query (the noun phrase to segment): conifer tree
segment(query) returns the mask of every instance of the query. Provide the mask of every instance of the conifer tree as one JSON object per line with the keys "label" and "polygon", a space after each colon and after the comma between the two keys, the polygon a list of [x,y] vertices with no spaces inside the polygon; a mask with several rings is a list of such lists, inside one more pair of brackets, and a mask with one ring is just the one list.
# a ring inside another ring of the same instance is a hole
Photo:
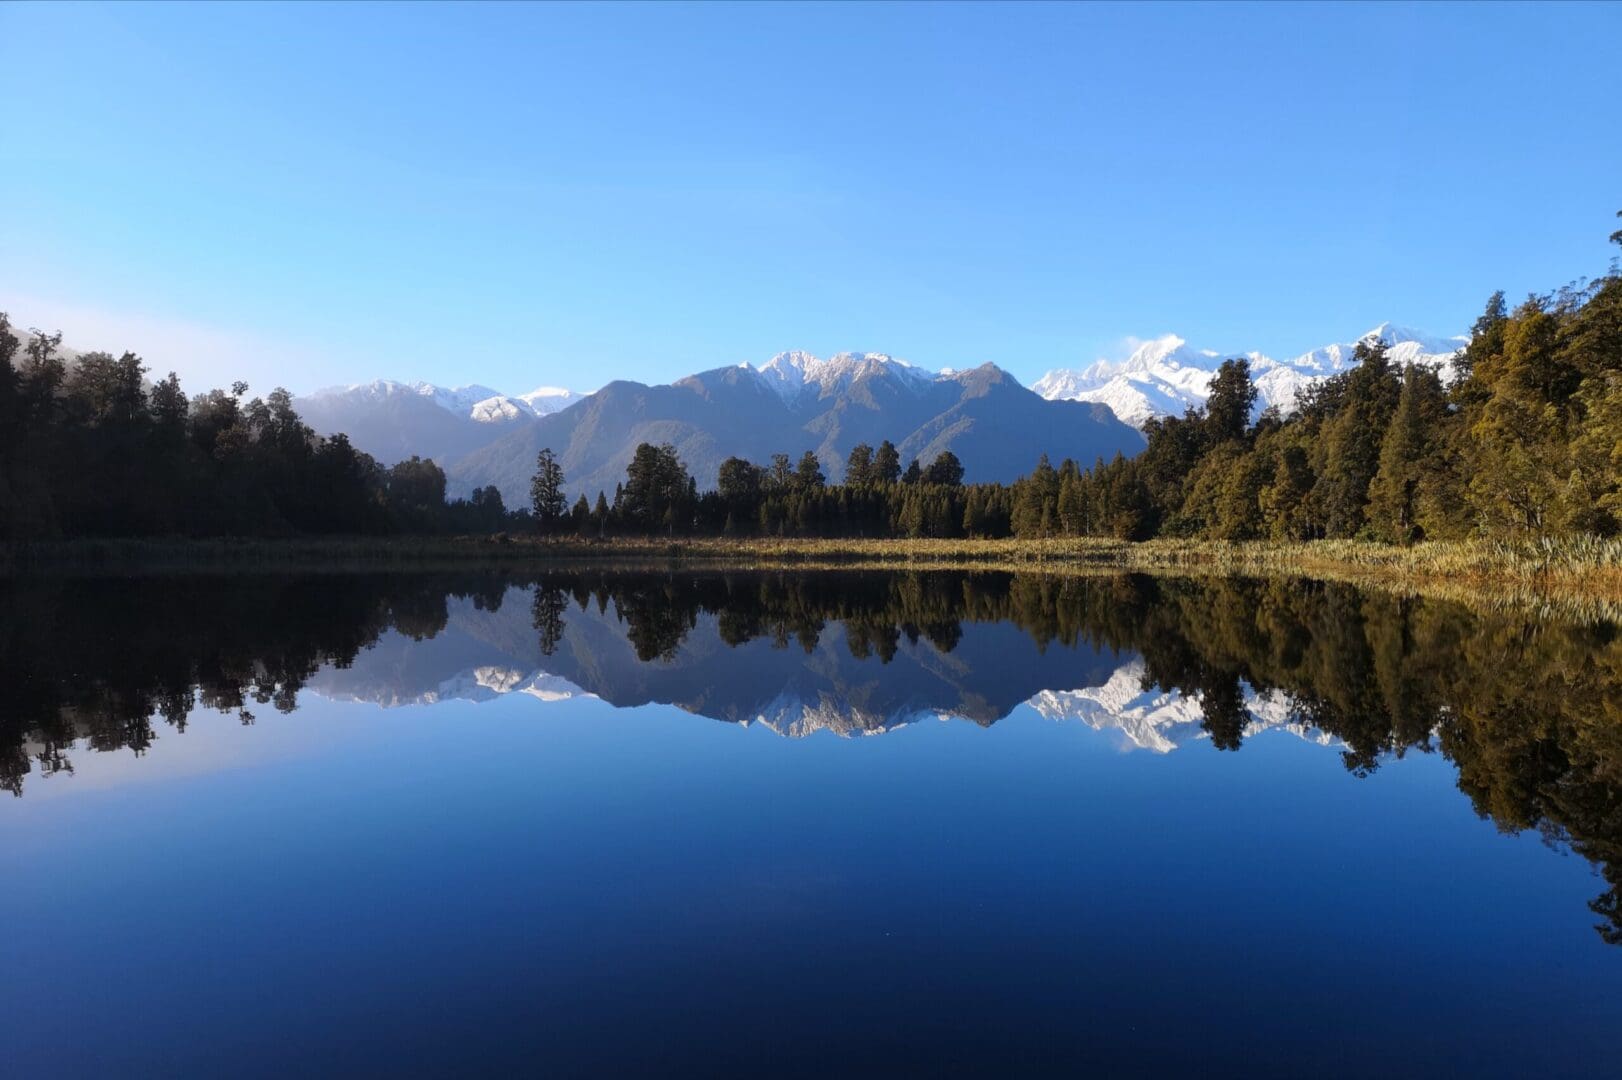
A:
{"label": "conifer tree", "polygon": [[874,454],[872,476],[874,482],[882,484],[893,484],[899,481],[901,473],[900,457],[897,448],[888,440],[883,440]]}
{"label": "conifer tree", "polygon": [[1426,374],[1409,364],[1404,371],[1402,390],[1381,447],[1378,470],[1369,487],[1368,519],[1375,535],[1389,542],[1407,544],[1417,537],[1418,495],[1426,452],[1421,383]]}
{"label": "conifer tree", "polygon": [[872,446],[861,442],[851,450],[847,458],[845,480],[845,484],[851,486],[862,486],[873,482],[874,458]]}
{"label": "conifer tree", "polygon": [[531,481],[531,506],[538,528],[544,532],[554,531],[560,523],[567,504],[564,489],[564,474],[552,450],[548,447],[541,450],[537,455],[536,470]]}
{"label": "conifer tree", "polygon": [[1062,475],[1057,502],[1057,513],[1060,526],[1065,534],[1074,536],[1085,535],[1086,527],[1080,481],[1073,468],[1062,470]]}
{"label": "conifer tree", "polygon": [[1363,528],[1369,486],[1378,470],[1381,443],[1401,386],[1391,368],[1384,343],[1374,341],[1359,342],[1355,355],[1358,364],[1343,376],[1342,399],[1337,414],[1326,423],[1323,437],[1324,461],[1313,496],[1323,515],[1324,532],[1331,537],[1353,537]]}

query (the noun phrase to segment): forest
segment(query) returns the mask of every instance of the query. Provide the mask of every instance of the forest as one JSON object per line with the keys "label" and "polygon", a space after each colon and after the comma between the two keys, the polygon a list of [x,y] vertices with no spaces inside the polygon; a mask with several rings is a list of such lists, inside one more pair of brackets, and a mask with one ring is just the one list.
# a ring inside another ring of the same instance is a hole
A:
{"label": "forest", "polygon": [[640,445],[615,491],[566,499],[567,480],[550,449],[539,454],[529,507],[508,508],[494,486],[449,501],[441,465],[417,457],[385,467],[338,434],[320,436],[299,418],[285,389],[249,399],[244,383],[187,398],[174,374],[152,383],[139,356],[91,352],[65,364],[59,334],[20,334],[0,313],[0,541],[66,537],[524,533],[606,539],[616,536],[707,536],[1030,538],[1075,536],[1297,541],[1346,537],[1404,545],[1421,540],[1614,536],[1622,529],[1622,278],[1614,263],[1608,275],[1509,305],[1500,291],[1491,297],[1450,373],[1392,363],[1380,343],[1360,343],[1355,366],[1305,391],[1291,413],[1254,412],[1256,392],[1243,357],[1221,365],[1204,408],[1147,422],[1144,452],[1094,463],[1037,461],[1029,474],[1010,484],[963,484],[964,465],[950,452],[904,465],[892,442],[854,447],[841,484],[830,484],[815,453],[723,462],[715,489],[702,492],[671,445]]}
{"label": "forest", "polygon": [[321,438],[297,416],[285,389],[249,399],[245,383],[188,398],[175,375],[151,383],[137,354],[84,353],[69,367],[60,354],[61,334],[31,333],[25,345],[5,314],[0,313],[0,541],[83,536],[258,536],[481,531],[506,525],[480,492],[473,501],[445,501],[445,474],[435,462],[414,458],[384,468],[341,434]]}

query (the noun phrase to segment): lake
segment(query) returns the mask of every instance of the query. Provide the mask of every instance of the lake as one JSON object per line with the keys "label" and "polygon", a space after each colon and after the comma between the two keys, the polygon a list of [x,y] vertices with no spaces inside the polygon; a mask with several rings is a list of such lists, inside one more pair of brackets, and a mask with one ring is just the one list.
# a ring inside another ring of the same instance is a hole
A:
{"label": "lake", "polygon": [[1615,1072],[1622,1024],[1622,646],[1617,626],[1299,581],[979,573],[641,571],[581,568],[559,572],[55,577],[0,583],[0,906],[7,1075],[280,1076],[297,1069],[410,1075],[512,1071],[550,1075],[1127,1073],[1586,1076]]}

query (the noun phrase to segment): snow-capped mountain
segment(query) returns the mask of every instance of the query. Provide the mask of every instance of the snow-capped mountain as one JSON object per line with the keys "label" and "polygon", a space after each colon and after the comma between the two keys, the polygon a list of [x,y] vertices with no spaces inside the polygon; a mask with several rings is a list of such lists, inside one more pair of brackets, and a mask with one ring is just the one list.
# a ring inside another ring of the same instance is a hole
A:
{"label": "snow-capped mountain", "polygon": [[414,397],[423,399],[454,415],[483,423],[502,423],[525,416],[547,415],[566,407],[585,395],[557,387],[541,387],[523,395],[508,395],[487,386],[473,384],[457,387],[444,387],[425,382],[408,383],[379,379],[371,382],[330,387],[316,391],[302,400],[344,400],[354,403],[377,403],[400,397]]}
{"label": "snow-capped mountain", "polygon": [[[1027,703],[1047,720],[1077,721],[1097,731],[1115,733],[1123,750],[1145,749],[1164,754],[1210,735],[1202,725],[1203,712],[1199,697],[1142,685],[1145,667],[1141,659],[1135,659],[1119,667],[1102,685],[1067,691],[1043,690]],[[1275,691],[1259,694],[1246,684],[1244,694],[1250,717],[1242,732],[1245,739],[1265,731],[1281,730],[1319,745],[1339,745],[1332,737],[1295,719],[1289,699]]]}
{"label": "snow-capped mountain", "polygon": [[[1146,749],[1162,755],[1209,738],[1200,696],[1145,684],[1146,663],[1140,655],[1098,652],[1088,648],[1038,648],[1029,636],[1005,624],[963,623],[949,653],[928,640],[899,638],[888,659],[851,650],[848,627],[837,621],[825,624],[810,649],[784,649],[768,637],[724,643],[719,615],[701,614],[672,654],[652,665],[636,653],[619,606],[576,605],[561,614],[561,635],[552,654],[542,654],[533,628],[531,590],[514,587],[498,605],[479,605],[472,597],[451,599],[445,629],[422,639],[391,630],[347,664],[324,666],[307,685],[327,699],[370,702],[389,707],[458,700],[480,703],[525,696],[545,703],[592,697],[616,708],[663,702],[696,714],[799,738],[825,733],[845,738],[880,735],[927,720],[965,720],[988,727],[1024,706],[1050,721],[1077,722],[1111,737],[1123,750]],[[1246,710],[1243,738],[1278,730],[1326,747],[1343,745],[1325,733],[1302,723],[1289,697],[1241,684]]]}
{"label": "snow-capped mountain", "polygon": [[517,397],[536,416],[547,415],[562,410],[587,395],[572,390],[549,386],[542,386]]}
{"label": "snow-capped mountain", "polygon": [[330,700],[373,703],[386,708],[461,700],[476,702],[492,701],[514,694],[522,694],[546,702],[595,697],[564,679],[541,671],[524,671],[498,664],[488,664],[458,672],[430,686],[421,687],[405,683],[397,685],[379,681],[368,683],[347,682],[342,677],[316,681],[317,692]]}
{"label": "snow-capped mountain", "polygon": [[570,495],[613,491],[640,442],[672,443],[701,486],[714,485],[722,461],[732,454],[763,462],[775,453],[816,452],[829,479],[838,481],[853,446],[893,441],[904,457],[926,464],[949,448],[963,461],[969,480],[1014,480],[1042,455],[1083,460],[1142,449],[1142,436],[1101,407],[1088,402],[1046,401],[991,363],[968,370],[933,373],[882,353],[844,352],[825,359],[803,352],[783,352],[762,363],[708,369],[664,385],[616,381],[589,395],[547,385],[515,396],[481,385],[450,387],[385,380],[325,389],[294,402],[304,419],[320,434],[346,433],[353,444],[388,465],[414,455],[435,460],[446,470],[450,495],[465,495],[482,486],[495,485],[511,506],[525,500],[537,452],[548,447],[559,455]]}
{"label": "snow-capped mountain", "polygon": [[933,373],[882,353],[846,352],[824,359],[805,352],[782,352],[758,366],[748,363],[709,369],[661,386],[616,380],[560,413],[517,424],[501,438],[446,465],[453,494],[494,484],[511,506],[525,496],[538,450],[549,447],[559,456],[570,496],[613,492],[640,442],[671,443],[701,487],[714,485],[722,461],[734,455],[762,463],[776,453],[816,453],[829,480],[839,481],[853,446],[893,441],[905,461],[915,457],[924,465],[949,449],[963,462],[968,481],[1011,481],[1029,470],[1040,455],[1085,460],[1141,450],[1142,435],[1094,403],[1044,400],[992,363],[968,370]]}
{"label": "snow-capped mountain", "polygon": [[491,443],[513,430],[559,411],[585,395],[554,387],[542,387],[523,395],[509,395],[484,385],[444,387],[424,382],[409,383],[383,379],[370,382],[325,388],[295,401],[295,409],[320,434],[346,433],[354,445],[388,465],[416,454],[446,464]]}
{"label": "snow-capped mountain", "polygon": [[[323,390],[295,403],[318,433],[346,432],[355,445],[388,464],[418,454],[444,466],[451,495],[465,495],[480,486],[496,485],[510,505],[523,504],[538,450],[550,447],[561,459],[569,497],[612,491],[640,442],[671,443],[701,486],[713,485],[722,461],[733,455],[764,462],[774,453],[816,452],[829,479],[838,482],[852,446],[893,441],[904,458],[927,462],[949,449],[963,461],[969,481],[1010,481],[1028,471],[1040,455],[1086,461],[1141,450],[1143,422],[1204,405],[1213,373],[1227,356],[1170,335],[1142,343],[1124,360],[1101,360],[1083,369],[1050,371],[1029,390],[996,365],[933,372],[880,352],[841,352],[825,359],[803,351],[780,352],[763,363],[712,368],[660,386],[617,380],[590,395],[550,386],[511,396],[484,385],[450,387],[385,380]],[[1258,393],[1257,411],[1274,404],[1288,411],[1304,388],[1352,367],[1356,342],[1327,345],[1282,362],[1256,352],[1247,354]],[[1386,342],[1393,361],[1447,368],[1465,339],[1436,337],[1384,323],[1362,336]]]}
{"label": "snow-capped mountain", "polygon": [[[1141,343],[1126,360],[1101,360],[1081,370],[1052,370],[1033,385],[1034,391],[1051,400],[1091,401],[1108,405],[1121,420],[1139,427],[1151,417],[1182,414],[1187,408],[1200,408],[1208,397],[1210,380],[1222,361],[1233,355],[1195,348],[1174,334]],[[1446,377],[1451,371],[1451,360],[1467,342],[1465,337],[1439,338],[1385,322],[1360,336],[1357,342],[1330,344],[1288,360],[1276,360],[1258,352],[1245,353],[1258,393],[1257,412],[1273,404],[1288,412],[1304,388],[1351,368],[1358,341],[1379,340],[1387,345],[1391,360],[1398,365],[1416,363],[1438,368]]]}
{"label": "snow-capped mountain", "polygon": [[804,351],[791,351],[778,354],[758,368],[745,364],[740,366],[753,372],[787,403],[792,404],[809,391],[814,391],[813,397],[841,391],[862,377],[892,375],[905,382],[926,384],[939,377],[951,377],[949,371],[936,376],[886,354],[843,352],[824,360]]}

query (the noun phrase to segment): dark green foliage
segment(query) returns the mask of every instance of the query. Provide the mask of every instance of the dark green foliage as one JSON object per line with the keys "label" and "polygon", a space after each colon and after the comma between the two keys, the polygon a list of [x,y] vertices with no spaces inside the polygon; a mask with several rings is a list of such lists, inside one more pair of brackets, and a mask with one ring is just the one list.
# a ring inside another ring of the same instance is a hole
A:
{"label": "dark green foliage", "polygon": [[1433,370],[1396,370],[1379,341],[1359,343],[1355,367],[1304,392],[1288,417],[1269,411],[1250,424],[1255,395],[1245,360],[1229,360],[1215,374],[1206,409],[1146,423],[1147,447],[1137,459],[1099,463],[1072,484],[1043,464],[1014,487],[1014,535],[1193,536],[1227,539],[1308,540],[1323,537],[1362,537],[1398,543],[1477,536],[1615,535],[1622,526],[1622,278],[1612,276],[1530,300],[1511,312],[1501,292],[1490,297],[1447,386]]}
{"label": "dark green foliage", "polygon": [[1205,409],[1205,433],[1207,445],[1214,446],[1226,441],[1243,439],[1250,424],[1250,415],[1255,402],[1257,392],[1250,378],[1248,361],[1244,359],[1230,359],[1222,363],[1212,379]]}
{"label": "dark green foliage", "polygon": [[872,481],[877,483],[888,484],[897,482],[901,475],[899,452],[893,443],[886,439],[882,441],[874,455]]}
{"label": "dark green foliage", "polygon": [[845,481],[846,485],[859,486],[875,482],[876,478],[874,463],[874,453],[872,447],[865,443],[861,443],[852,449],[847,459]]}
{"label": "dark green foliage", "polygon": [[57,536],[276,534],[299,532],[381,532],[393,527],[383,473],[340,438],[319,440],[296,416],[285,391],[245,401],[246,386],[187,400],[173,374],[149,387],[141,359],[133,354],[88,353],[69,366],[59,357],[60,334],[31,333],[26,344],[0,313],[0,541]]}
{"label": "dark green foliage", "polygon": [[824,487],[826,478],[821,468],[819,460],[814,452],[809,450],[804,452],[797,465],[793,486],[796,492],[805,495],[812,493]]}
{"label": "dark green foliage", "polygon": [[554,453],[550,448],[544,448],[538,452],[535,471],[531,484],[531,510],[537,526],[544,532],[557,530],[562,523],[566,505],[564,489],[565,477]]}
{"label": "dark green foliage", "polygon": [[643,443],[638,446],[627,470],[627,478],[619,504],[619,514],[626,527],[633,531],[645,533],[662,532],[670,534],[689,532],[696,506],[691,479],[672,446]]}
{"label": "dark green foliage", "polygon": [[947,486],[961,486],[964,475],[964,467],[955,454],[948,450],[940,453],[923,473],[923,481],[928,484]]}
{"label": "dark green foliage", "polygon": [[734,456],[721,464],[716,491],[701,493],[671,445],[640,444],[612,498],[567,510],[561,468],[549,449],[539,453],[529,513],[509,514],[490,487],[448,504],[440,466],[415,458],[385,470],[339,435],[318,439],[294,412],[284,390],[247,401],[243,383],[186,400],[174,375],[149,387],[139,357],[92,352],[70,367],[59,356],[60,336],[32,333],[25,343],[0,314],[0,540],[59,535],[278,534],[299,532],[496,531],[525,521],[590,537],[624,534],[849,537],[1205,537],[1235,540],[1364,537],[1398,543],[1479,536],[1615,535],[1622,526],[1622,277],[1613,275],[1508,308],[1501,292],[1490,298],[1448,386],[1432,371],[1396,370],[1379,342],[1359,343],[1354,367],[1305,391],[1288,417],[1270,409],[1251,423],[1256,394],[1245,359],[1228,360],[1215,373],[1205,408],[1145,423],[1146,448],[1135,458],[1053,466],[1044,455],[1029,475],[1011,484],[964,484],[965,466],[950,450],[905,468],[892,441],[855,446],[845,462],[844,483],[829,485],[816,453],[776,454],[763,466]]}
{"label": "dark green foliage", "polygon": [[413,532],[497,532],[515,522],[494,487],[477,490],[470,501],[445,501],[445,474],[436,462],[415,458],[385,469],[341,434],[320,438],[298,417],[285,390],[249,399],[245,383],[187,398],[174,374],[150,384],[142,360],[134,354],[87,353],[68,365],[59,354],[61,334],[30,333],[26,344],[0,312],[0,541],[83,536],[370,534]]}

